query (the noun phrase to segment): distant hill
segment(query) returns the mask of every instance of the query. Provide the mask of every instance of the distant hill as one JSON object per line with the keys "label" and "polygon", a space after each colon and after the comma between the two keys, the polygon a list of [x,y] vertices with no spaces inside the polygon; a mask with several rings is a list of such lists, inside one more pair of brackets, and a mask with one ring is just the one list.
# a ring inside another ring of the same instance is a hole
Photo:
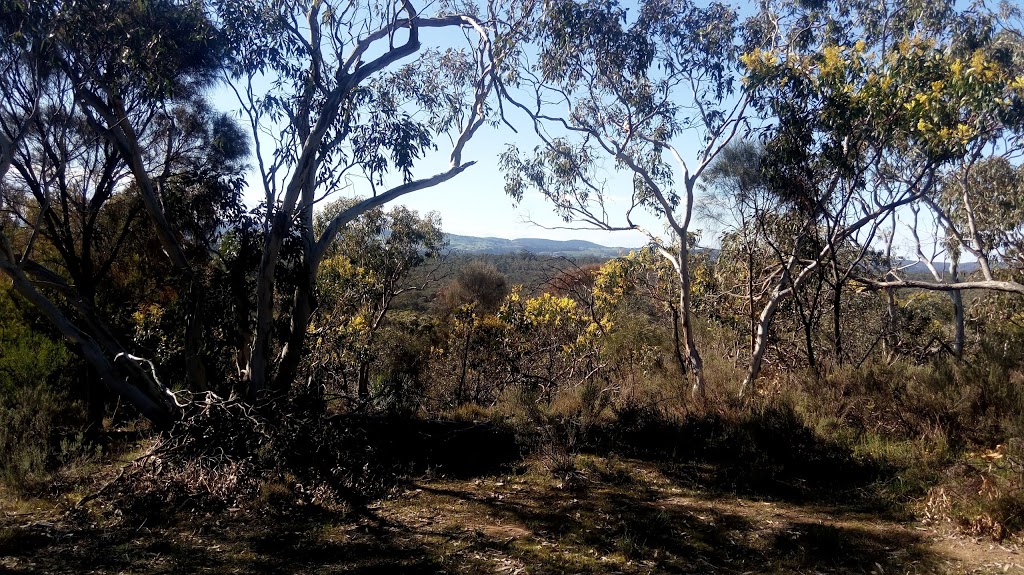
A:
{"label": "distant hill", "polygon": [[609,247],[583,240],[569,240],[565,241],[536,238],[509,239],[490,237],[479,237],[448,234],[449,244],[453,252],[460,253],[500,254],[524,252],[540,255],[579,257],[612,258],[629,253],[634,248]]}
{"label": "distant hill", "polygon": [[[903,272],[909,275],[920,275],[927,276],[928,279],[932,279],[930,271],[924,263],[913,260],[904,260],[899,266]],[[959,275],[969,274],[977,271],[981,268],[977,262],[961,262],[959,265]],[[951,271],[951,264],[943,262],[935,262],[934,266],[939,273],[945,276]]]}

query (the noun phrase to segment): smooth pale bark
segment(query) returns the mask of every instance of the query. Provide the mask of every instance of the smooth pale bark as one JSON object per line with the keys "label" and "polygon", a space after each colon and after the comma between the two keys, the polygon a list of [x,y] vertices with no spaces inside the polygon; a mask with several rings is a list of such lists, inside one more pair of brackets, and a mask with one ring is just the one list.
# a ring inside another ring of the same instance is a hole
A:
{"label": "smooth pale bark", "polygon": [[820,264],[820,259],[814,262],[804,269],[791,280],[792,271],[797,263],[797,256],[791,256],[784,267],[780,280],[758,318],[758,324],[754,348],[745,378],[741,385],[739,397],[744,398],[752,394],[755,382],[760,373],[764,356],[770,341],[770,326],[781,303],[785,298],[799,290]]}
{"label": "smooth pale bark", "polygon": [[[954,326],[955,332],[954,336],[953,349],[955,355],[958,359],[962,358],[965,341],[965,321],[964,304],[961,289],[950,290],[950,295],[954,308]],[[959,262],[954,259],[951,266],[951,283],[959,283]]]}
{"label": "smooth pale bark", "polygon": [[755,381],[760,373],[764,356],[768,346],[771,324],[780,304],[790,291],[789,287],[781,290],[777,289],[773,292],[758,318],[757,328],[754,347],[746,375],[740,389],[740,398],[747,397],[753,393]]}
{"label": "smooth pale bark", "polygon": [[[376,31],[357,43],[343,65],[339,67],[335,76],[336,86],[327,93],[316,121],[310,125],[309,112],[317,85],[310,86],[300,104],[296,127],[302,146],[279,206],[267,205],[270,225],[265,237],[262,256],[257,278],[257,321],[247,371],[249,400],[255,400],[268,390],[271,348],[274,321],[275,271],[279,261],[284,240],[291,230],[291,222],[300,198],[307,200],[301,208],[311,213],[312,207],[310,192],[315,186],[319,161],[322,155],[325,136],[342,111],[342,107],[353,91],[366,79],[419,50],[420,46],[416,13],[409,2],[403,0],[402,5],[408,16],[404,23],[410,32],[405,44],[391,47],[372,61],[361,63],[361,57],[376,40],[386,38],[400,23]],[[285,349],[288,369],[297,364],[311,313],[305,315],[301,309],[293,311],[291,335]],[[318,265],[317,253],[308,251],[315,243],[308,240],[312,230],[306,229],[304,261],[314,275]],[[297,294],[293,301],[311,307],[310,294]],[[319,77],[317,69],[313,69],[310,84]],[[316,43],[309,47],[316,53],[321,47]],[[316,57],[313,66],[318,66]]]}
{"label": "smooth pale bark", "polygon": [[904,279],[885,281],[878,281],[867,278],[856,278],[859,282],[864,283],[876,289],[905,288],[914,288],[937,291],[987,290],[1020,295],[1024,296],[1024,284],[1009,280],[982,280],[958,282],[933,282]]}
{"label": "smooth pale bark", "polygon": [[693,381],[691,389],[692,397],[703,397],[706,391],[706,387],[703,369],[703,362],[696,344],[694,336],[693,318],[691,310],[691,302],[692,298],[689,268],[689,251],[685,236],[680,239],[679,259],[677,270],[681,288],[679,296],[681,334],[683,339],[685,354],[688,361]]}
{"label": "smooth pale bark", "polygon": [[248,380],[247,396],[253,400],[267,391],[274,320],[275,269],[279,261],[282,244],[289,231],[292,217],[301,196],[302,217],[305,222],[303,258],[308,277],[292,296],[293,305],[289,311],[290,329],[279,358],[277,375],[273,383],[275,390],[288,389],[297,371],[314,305],[311,289],[322,257],[342,227],[364,212],[408,193],[434,186],[455,177],[475,162],[461,163],[461,150],[483,122],[483,103],[489,90],[479,87],[473,118],[460,136],[452,153],[450,169],[432,177],[408,182],[357,204],[333,219],[318,240],[312,237],[312,209],[317,171],[325,135],[337,118],[346,99],[365,79],[420,50],[418,27],[472,26],[486,36],[472,18],[457,16],[420,20],[410,3],[403,1],[402,6],[410,18],[395,22],[395,28],[409,28],[409,38],[404,44],[394,47],[370,62],[360,62],[360,58],[373,43],[388,37],[393,27],[382,28],[357,43],[352,53],[336,74],[337,86],[328,93],[316,122],[310,126],[308,109],[303,108],[298,126],[303,146],[279,208],[270,215],[272,223],[266,237],[257,279],[257,320],[251,348],[247,355],[248,365],[243,372]]}
{"label": "smooth pale bark", "polygon": [[[823,263],[826,259],[831,257],[836,247],[866,226],[878,223],[879,219],[902,207],[922,198],[931,185],[931,172],[923,171],[912,186],[915,191],[906,193],[902,196],[867,213],[845,227],[834,231],[822,251],[799,272],[795,278],[790,279],[798,261],[797,255],[790,255],[783,266],[780,279],[759,316],[757,335],[755,345],[745,378],[741,385],[740,397],[745,398],[752,393],[755,380],[760,373],[764,354],[767,349],[771,324],[782,300],[797,291]],[[879,289],[890,287],[912,287],[909,281],[903,280],[896,282],[875,282],[871,280],[855,278]],[[803,229],[796,237],[806,233],[811,227],[812,220],[808,220]],[[1024,285],[1016,284],[1021,290],[1024,295]],[[927,282],[919,282],[926,285],[936,286]]]}
{"label": "smooth pale bark", "polygon": [[[312,289],[317,271],[325,253],[344,226],[367,211],[385,204],[404,195],[441,184],[457,176],[475,164],[471,161],[450,168],[445,172],[426,178],[405,183],[358,203],[339,214],[329,223],[319,239],[308,247],[306,284],[297,287],[292,300],[289,335],[282,350],[277,377],[274,383],[275,389],[287,388],[286,379],[294,377],[301,359],[301,353],[314,308]],[[273,276],[286,228],[283,213],[279,211],[274,216],[275,226],[282,226],[271,234],[279,237],[269,242],[268,249],[275,250],[276,255],[265,252],[260,267],[257,294],[257,324],[253,343],[249,352],[247,370],[242,370],[249,382],[247,395],[251,401],[268,390],[269,357],[274,315],[273,310],[274,282]]]}

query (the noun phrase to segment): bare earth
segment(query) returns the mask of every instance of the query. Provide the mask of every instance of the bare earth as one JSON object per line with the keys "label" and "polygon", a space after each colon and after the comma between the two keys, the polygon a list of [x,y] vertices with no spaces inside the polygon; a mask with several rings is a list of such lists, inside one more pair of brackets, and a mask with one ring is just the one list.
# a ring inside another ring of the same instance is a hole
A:
{"label": "bare earth", "polygon": [[7,509],[0,516],[0,573],[457,573],[461,574],[646,573],[805,574],[1024,573],[1024,557],[1016,545],[964,537],[949,526],[899,520],[843,503],[773,501],[727,495],[714,496],[677,485],[649,462],[595,459],[585,460],[577,475],[561,481],[533,465],[514,473],[466,479],[421,479],[408,484],[394,496],[357,511],[328,511],[310,506],[285,512],[235,510],[207,517],[184,515],[162,524],[137,524],[100,511],[74,517],[54,511]]}

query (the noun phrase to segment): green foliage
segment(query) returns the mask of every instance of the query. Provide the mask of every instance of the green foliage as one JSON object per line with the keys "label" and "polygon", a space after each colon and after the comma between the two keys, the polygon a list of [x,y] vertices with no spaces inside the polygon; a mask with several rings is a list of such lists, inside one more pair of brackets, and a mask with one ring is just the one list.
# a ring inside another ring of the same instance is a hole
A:
{"label": "green foliage", "polygon": [[[308,329],[312,354],[308,362],[313,377],[343,392],[354,386],[362,402],[370,397],[371,364],[396,366],[393,354],[400,355],[405,345],[417,347],[412,341],[398,345],[378,333],[387,326],[387,316],[396,297],[407,292],[418,291],[437,281],[441,252],[446,244],[438,215],[434,212],[423,217],[399,205],[389,211],[374,209],[362,214],[346,226],[330,246],[317,278],[319,307]],[[372,396],[386,399],[393,409],[405,402],[403,388],[416,382],[405,380],[417,370],[377,369],[377,387]],[[341,201],[328,205],[318,216],[315,225],[321,229],[339,214],[353,205],[355,201]],[[429,267],[418,276],[413,271]]]}
{"label": "green foliage", "polygon": [[450,312],[462,307],[470,306],[484,313],[493,313],[497,311],[502,301],[509,292],[509,288],[506,277],[492,264],[481,261],[473,261],[458,271],[453,281],[448,284],[440,296],[440,300],[443,310]]}
{"label": "green foliage", "polygon": [[[863,159],[868,139],[940,162],[963,158],[976,143],[991,141],[1019,123],[1023,85],[1014,66],[988,44],[992,38],[977,38],[975,46],[963,44],[963,37],[935,31],[925,34],[909,27],[893,29],[891,37],[873,38],[866,36],[834,43],[830,37],[819,37],[816,44],[787,52],[755,49],[741,57],[748,74],[745,81],[760,102],[780,118],[781,133],[789,140],[789,151],[800,156],[799,147],[813,131],[821,134],[821,153],[831,164],[848,171]],[[856,21],[847,24],[852,31],[858,30]],[[821,18],[840,18],[826,11]],[[799,157],[792,157],[794,168],[798,168]],[[964,13],[965,23],[973,16]]]}
{"label": "green foliage", "polygon": [[51,478],[52,473],[89,450],[82,448],[82,438],[75,428],[76,423],[81,424],[82,412],[79,405],[72,400],[66,386],[65,371],[73,365],[63,343],[54,341],[42,333],[33,331],[31,325],[24,321],[9,289],[1,289],[0,294],[0,379],[0,454],[0,482],[17,489],[32,490]]}
{"label": "green foliage", "polygon": [[969,231],[973,220],[979,245],[972,247],[987,255],[1002,256],[1006,262],[1020,270],[1024,261],[1024,190],[1024,168],[1012,164],[1008,159],[1001,157],[985,158],[950,175],[944,184],[940,198],[952,220],[956,229]]}

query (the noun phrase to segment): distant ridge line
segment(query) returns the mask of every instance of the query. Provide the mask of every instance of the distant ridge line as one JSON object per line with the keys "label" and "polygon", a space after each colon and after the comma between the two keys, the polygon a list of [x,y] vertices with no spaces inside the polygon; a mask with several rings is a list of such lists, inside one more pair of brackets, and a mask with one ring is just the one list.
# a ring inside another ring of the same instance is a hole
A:
{"label": "distant ridge line", "polygon": [[447,234],[450,248],[456,252],[498,254],[520,252],[524,251],[540,255],[564,255],[602,257],[617,257],[639,248],[611,247],[584,240],[556,240],[540,238],[521,238],[511,239],[492,237],[480,237],[455,234]]}

